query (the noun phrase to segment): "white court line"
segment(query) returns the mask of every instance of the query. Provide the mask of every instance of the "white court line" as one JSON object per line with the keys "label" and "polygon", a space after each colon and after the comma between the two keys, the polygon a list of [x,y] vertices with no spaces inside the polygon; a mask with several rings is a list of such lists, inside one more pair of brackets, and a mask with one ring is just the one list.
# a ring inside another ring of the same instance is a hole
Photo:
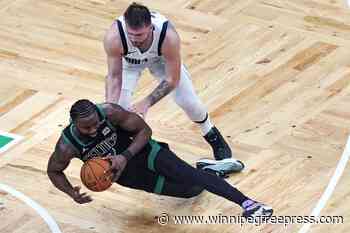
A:
{"label": "white court line", "polygon": [[46,210],[37,203],[28,197],[16,190],[4,184],[1,184],[0,182],[0,190],[2,190],[14,196],[22,201],[32,208],[42,217],[49,227],[52,233],[62,233],[59,228],[56,222],[55,221],[49,214]]}
{"label": "white court line", "polygon": [[18,143],[23,137],[18,135],[6,132],[0,130],[0,135],[3,135],[14,139],[11,142],[4,146],[0,148],[0,153],[4,152],[14,145]]}
{"label": "white court line", "polygon": [[[344,150],[340,160],[339,161],[335,171],[325,191],[322,195],[316,206],[313,210],[310,216],[314,216],[318,217],[319,216],[321,211],[325,206],[327,202],[331,196],[336,186],[344,171],[350,156],[350,136],[349,136]],[[302,228],[297,232],[300,233],[307,233],[310,228],[312,224],[308,223],[302,226]]]}

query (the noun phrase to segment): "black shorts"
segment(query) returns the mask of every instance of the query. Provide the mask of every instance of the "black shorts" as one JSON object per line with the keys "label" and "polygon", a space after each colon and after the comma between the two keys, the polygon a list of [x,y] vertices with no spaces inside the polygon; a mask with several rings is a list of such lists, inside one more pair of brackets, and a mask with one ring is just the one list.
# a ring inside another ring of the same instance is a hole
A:
{"label": "black shorts", "polygon": [[144,191],[163,195],[186,198],[195,196],[202,192],[204,188],[195,185],[188,179],[178,174],[183,174],[183,169],[195,169],[179,158],[171,151],[166,143],[157,142],[151,139],[150,143],[152,147],[152,151],[143,151],[132,158],[128,163],[119,179],[118,179],[117,183],[123,186]]}

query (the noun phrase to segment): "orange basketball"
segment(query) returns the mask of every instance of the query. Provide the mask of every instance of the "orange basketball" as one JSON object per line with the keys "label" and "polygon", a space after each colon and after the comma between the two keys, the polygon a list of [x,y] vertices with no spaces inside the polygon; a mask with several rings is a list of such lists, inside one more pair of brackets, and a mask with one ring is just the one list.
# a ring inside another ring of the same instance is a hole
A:
{"label": "orange basketball", "polygon": [[82,167],[81,170],[80,174],[82,182],[87,188],[91,190],[96,192],[100,192],[105,190],[109,188],[112,184],[112,174],[109,170],[111,165],[109,161],[101,158],[94,158],[85,162]]}

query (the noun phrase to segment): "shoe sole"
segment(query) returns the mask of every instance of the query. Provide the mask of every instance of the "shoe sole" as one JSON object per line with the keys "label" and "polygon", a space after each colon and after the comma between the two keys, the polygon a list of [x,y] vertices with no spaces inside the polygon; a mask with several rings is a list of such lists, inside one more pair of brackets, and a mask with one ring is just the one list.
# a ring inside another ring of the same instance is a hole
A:
{"label": "shoe sole", "polygon": [[[242,171],[245,167],[245,165],[240,161],[235,159],[229,158],[230,159],[225,159],[218,161],[216,161],[208,159],[204,159],[200,160],[196,163],[196,167],[203,170],[210,169],[216,171],[221,171],[225,173],[223,174],[228,174]],[[227,166],[225,167],[220,169],[220,166]]]}

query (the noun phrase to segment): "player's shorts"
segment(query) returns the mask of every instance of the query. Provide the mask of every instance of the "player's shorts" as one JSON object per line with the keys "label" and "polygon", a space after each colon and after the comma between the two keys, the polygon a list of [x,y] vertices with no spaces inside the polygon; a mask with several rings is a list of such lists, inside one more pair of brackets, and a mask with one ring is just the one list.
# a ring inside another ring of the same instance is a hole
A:
{"label": "player's shorts", "polygon": [[[204,188],[193,185],[189,183],[176,180],[177,173],[170,173],[166,174],[162,172],[160,168],[163,164],[157,164],[157,156],[163,156],[163,158],[171,163],[174,161],[180,161],[180,159],[171,151],[166,143],[157,142],[152,139],[150,142],[152,149],[149,154],[144,151],[134,156],[127,164],[122,174],[118,180],[117,183],[123,186],[144,191],[163,195],[186,198],[192,197],[197,195],[203,191]],[[175,162],[174,167],[178,166],[177,162]],[[182,172],[180,170],[176,172]]]}

